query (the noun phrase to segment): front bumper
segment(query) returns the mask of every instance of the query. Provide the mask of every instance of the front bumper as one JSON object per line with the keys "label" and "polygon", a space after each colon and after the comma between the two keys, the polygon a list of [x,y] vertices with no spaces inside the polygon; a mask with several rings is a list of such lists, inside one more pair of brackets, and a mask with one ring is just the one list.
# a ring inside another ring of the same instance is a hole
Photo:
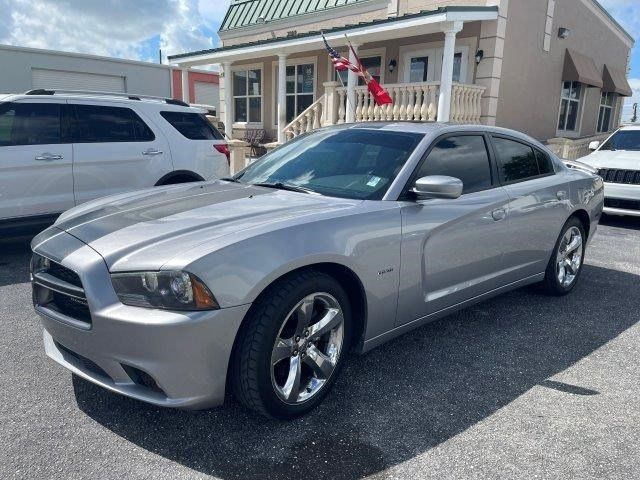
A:
{"label": "front bumper", "polygon": [[605,204],[603,212],[610,215],[619,215],[640,216],[640,185],[609,183],[605,183]]}
{"label": "front bumper", "polygon": [[173,312],[125,306],[119,302],[112,287],[108,270],[102,258],[92,249],[70,235],[62,232],[33,247],[34,251],[75,271],[82,281],[91,314],[90,328],[81,328],[70,319],[39,305],[35,307],[44,327],[44,346],[48,356],[81,377],[112,391],[159,406],[199,409],[220,405],[224,400],[228,364],[235,336],[250,305],[203,312]]}

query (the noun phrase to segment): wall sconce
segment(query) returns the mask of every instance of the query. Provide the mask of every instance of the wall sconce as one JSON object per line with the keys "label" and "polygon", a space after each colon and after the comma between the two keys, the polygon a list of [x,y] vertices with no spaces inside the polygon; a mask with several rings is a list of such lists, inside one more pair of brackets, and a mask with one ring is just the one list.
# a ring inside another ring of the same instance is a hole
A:
{"label": "wall sconce", "polygon": [[571,32],[570,29],[562,27],[563,28],[559,28],[558,33],[558,38],[563,39],[567,39],[569,36]]}
{"label": "wall sconce", "polygon": [[390,73],[393,73],[397,65],[397,63],[395,59],[391,59],[389,62],[388,67]]}
{"label": "wall sconce", "polygon": [[477,66],[482,60],[484,56],[484,52],[483,50],[479,50],[476,52],[475,59]]}

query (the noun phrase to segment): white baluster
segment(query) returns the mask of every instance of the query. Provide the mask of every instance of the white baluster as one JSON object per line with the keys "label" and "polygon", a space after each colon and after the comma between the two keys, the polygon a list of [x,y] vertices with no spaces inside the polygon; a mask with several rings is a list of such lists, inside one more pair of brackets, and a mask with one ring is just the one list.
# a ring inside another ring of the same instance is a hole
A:
{"label": "white baluster", "polygon": [[368,95],[369,101],[368,116],[368,120],[370,121],[374,121],[375,119],[375,112],[376,104],[374,99],[372,95]]}
{"label": "white baluster", "polygon": [[406,120],[407,106],[407,91],[406,87],[401,87],[401,99],[399,113],[399,120]]}
{"label": "white baluster", "polygon": [[313,110],[313,128],[314,130],[320,128],[320,105],[318,104]]}
{"label": "white baluster", "polygon": [[416,121],[420,121],[421,119],[422,95],[422,89],[419,85],[415,90],[415,95],[414,114],[414,118]]}
{"label": "white baluster", "polygon": [[438,102],[437,95],[437,91],[439,88],[439,86],[430,86],[429,89],[430,93],[429,97],[428,117],[429,121],[435,121],[437,118],[437,108]]}
{"label": "white baluster", "polygon": [[401,94],[401,88],[399,87],[395,87],[394,90],[394,102],[392,118],[395,121],[400,120],[400,112],[402,99]]}
{"label": "white baluster", "polygon": [[338,120],[337,124],[341,124],[345,123],[345,115],[346,111],[345,104],[345,98],[346,92],[343,90],[339,90],[339,99]]}
{"label": "white baluster", "polygon": [[424,84],[421,88],[422,92],[422,104],[420,110],[420,120],[425,122],[429,120],[428,112],[429,104],[429,86]]}
{"label": "white baluster", "polygon": [[362,122],[367,122],[368,120],[368,104],[369,100],[367,91],[363,91],[359,93],[362,97],[361,119]]}

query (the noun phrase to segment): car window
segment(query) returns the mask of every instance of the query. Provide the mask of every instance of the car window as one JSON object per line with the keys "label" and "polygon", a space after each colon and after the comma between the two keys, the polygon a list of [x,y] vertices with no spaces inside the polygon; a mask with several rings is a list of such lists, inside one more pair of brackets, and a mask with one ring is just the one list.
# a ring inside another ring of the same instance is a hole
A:
{"label": "car window", "polygon": [[239,173],[235,178],[243,183],[279,183],[299,186],[324,195],[346,198],[378,200],[382,198],[422,138],[423,134],[387,131],[376,129],[355,128],[339,130],[321,130],[297,138],[268,154]]}
{"label": "car window", "polygon": [[206,119],[205,115],[197,113],[187,112],[164,111],[159,113],[168,123],[185,137],[192,140],[223,140],[222,134]]}
{"label": "car window", "polygon": [[145,123],[131,108],[91,105],[74,105],[76,116],[75,126],[73,135],[74,143],[100,143],[123,142],[150,141],[155,139],[153,132]]}
{"label": "car window", "polygon": [[555,171],[553,164],[549,156],[543,152],[536,149],[535,153],[538,165],[539,173],[540,175],[544,175],[553,174]]}
{"label": "car window", "polygon": [[0,146],[61,144],[61,105],[53,103],[9,103],[0,105]]}
{"label": "car window", "polygon": [[498,162],[501,179],[503,183],[510,183],[530,179],[541,175],[537,160],[533,148],[525,144],[516,141],[498,137],[494,137],[493,142]]}
{"label": "car window", "polygon": [[601,150],[617,150],[640,151],[640,130],[619,130],[606,141],[600,149]]}
{"label": "car window", "polygon": [[416,178],[432,175],[445,175],[460,179],[463,183],[463,194],[490,188],[492,184],[491,167],[484,139],[482,135],[465,135],[448,137],[438,142],[430,152],[418,171]]}

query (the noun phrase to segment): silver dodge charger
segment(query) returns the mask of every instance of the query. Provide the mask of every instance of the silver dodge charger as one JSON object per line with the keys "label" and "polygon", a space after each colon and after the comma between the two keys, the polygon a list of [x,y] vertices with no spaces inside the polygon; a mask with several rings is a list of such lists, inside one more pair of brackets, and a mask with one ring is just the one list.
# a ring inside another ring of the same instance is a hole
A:
{"label": "silver dodge charger", "polygon": [[34,307],[43,320],[45,353],[75,374],[112,391],[160,406],[200,409],[222,404],[227,386],[243,404],[266,415],[283,419],[304,415],[320,403],[335,382],[350,350],[363,353],[405,332],[487,298],[528,284],[539,283],[551,295],[567,295],[575,286],[581,273],[586,245],[595,233],[603,206],[603,181],[599,176],[568,168],[541,144],[526,135],[500,128],[420,123],[368,123],[319,129],[289,142],[228,179],[133,192],[86,203],[64,213],[55,224],[33,240],[32,278]]}

